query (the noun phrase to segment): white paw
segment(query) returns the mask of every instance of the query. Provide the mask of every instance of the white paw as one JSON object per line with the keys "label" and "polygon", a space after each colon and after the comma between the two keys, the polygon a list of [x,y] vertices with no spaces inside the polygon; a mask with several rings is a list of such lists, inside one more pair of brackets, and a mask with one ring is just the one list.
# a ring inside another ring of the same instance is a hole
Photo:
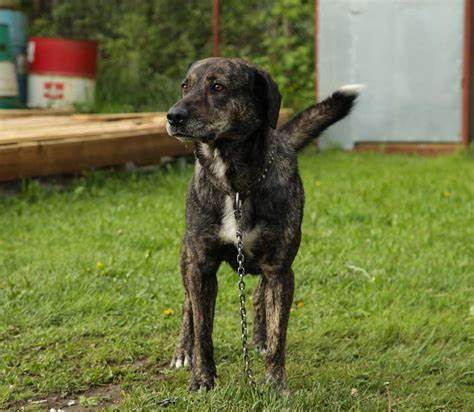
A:
{"label": "white paw", "polygon": [[259,345],[255,346],[255,350],[258,354],[263,355],[265,355],[267,353],[267,349],[266,347],[258,346]]}
{"label": "white paw", "polygon": [[170,365],[170,368],[175,369],[187,368],[191,367],[192,359],[189,355],[185,354],[186,355],[179,355],[174,357]]}

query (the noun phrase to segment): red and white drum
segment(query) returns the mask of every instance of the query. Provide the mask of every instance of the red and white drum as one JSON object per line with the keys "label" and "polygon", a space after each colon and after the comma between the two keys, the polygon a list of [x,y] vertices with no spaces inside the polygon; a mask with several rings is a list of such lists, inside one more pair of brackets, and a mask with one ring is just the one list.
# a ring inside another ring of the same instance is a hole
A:
{"label": "red and white drum", "polygon": [[29,74],[28,83],[28,107],[44,107],[67,108],[79,104],[91,104],[94,99],[97,59],[97,43],[92,41],[82,41],[47,38],[31,38],[28,47]]}

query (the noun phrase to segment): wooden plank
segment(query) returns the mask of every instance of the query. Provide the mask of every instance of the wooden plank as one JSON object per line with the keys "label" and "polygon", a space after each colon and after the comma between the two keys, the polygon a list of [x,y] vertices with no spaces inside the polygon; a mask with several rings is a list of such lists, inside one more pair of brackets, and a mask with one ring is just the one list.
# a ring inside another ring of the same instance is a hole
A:
{"label": "wooden plank", "polygon": [[283,124],[287,121],[293,116],[294,112],[294,110],[290,108],[283,108],[280,110],[278,122],[278,127]]}
{"label": "wooden plank", "polygon": [[101,114],[76,114],[71,116],[72,119],[82,120],[89,121],[104,121],[104,122],[121,120],[150,118],[159,116],[164,117],[166,116],[166,113],[160,112],[142,112],[140,113],[123,113]]}
{"label": "wooden plank", "polygon": [[38,141],[56,139],[66,139],[72,136],[79,136],[85,139],[91,137],[105,133],[111,133],[115,132],[120,133],[126,131],[134,132],[135,131],[144,131],[161,132],[165,131],[165,120],[158,119],[157,121],[144,123],[131,120],[127,120],[116,122],[89,122],[63,125],[56,127],[52,126],[43,131],[33,130],[28,129],[15,131],[10,130],[0,131],[0,144],[9,144],[17,142]]}
{"label": "wooden plank", "polygon": [[68,116],[53,117],[47,116],[42,117],[28,117],[8,119],[0,119],[0,134],[5,134],[12,133],[25,130],[37,130],[40,128],[48,128],[66,125],[75,125],[80,124],[80,120],[75,120]]}
{"label": "wooden plank", "polygon": [[154,113],[153,116],[139,117],[128,117],[104,120],[98,119],[93,121],[93,118],[78,116],[64,116],[56,117],[52,116],[20,118],[0,119],[0,139],[6,135],[11,136],[19,131],[26,131],[30,130],[33,133],[40,128],[49,128],[54,129],[59,126],[72,125],[91,124],[93,123],[102,127],[108,127],[101,122],[117,122],[121,120],[135,120],[136,124],[147,122],[165,122],[165,115]]}
{"label": "wooden plank", "polygon": [[378,152],[390,154],[404,153],[408,153],[422,155],[429,155],[433,156],[447,154],[452,154],[462,149],[464,145],[457,143],[380,143],[365,143],[356,143],[354,150],[360,152]]}
{"label": "wooden plank", "polygon": [[183,155],[192,153],[192,147],[185,145],[167,135],[155,134],[136,135],[134,136],[126,135],[118,137],[113,135],[97,137],[93,139],[85,140],[78,138],[72,138],[67,140],[38,143],[30,142],[20,145],[14,145],[4,146],[0,153],[0,181],[4,181],[37,176],[77,173],[87,169],[121,164],[132,161],[140,165],[157,164],[162,157]]}
{"label": "wooden plank", "polygon": [[70,115],[74,113],[74,109],[0,109],[0,119],[11,118],[25,117],[38,116],[61,116]]}

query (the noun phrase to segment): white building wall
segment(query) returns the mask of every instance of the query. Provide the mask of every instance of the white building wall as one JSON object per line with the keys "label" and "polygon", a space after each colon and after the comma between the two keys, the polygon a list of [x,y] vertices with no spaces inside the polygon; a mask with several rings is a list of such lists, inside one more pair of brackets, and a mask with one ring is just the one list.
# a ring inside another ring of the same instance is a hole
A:
{"label": "white building wall", "polygon": [[363,83],[367,85],[352,115],[326,132],[322,140],[322,146],[335,145],[351,149],[356,142],[461,142],[461,89],[463,54],[463,23],[464,0],[319,0],[318,49],[318,67],[319,99],[323,98],[344,83]]}

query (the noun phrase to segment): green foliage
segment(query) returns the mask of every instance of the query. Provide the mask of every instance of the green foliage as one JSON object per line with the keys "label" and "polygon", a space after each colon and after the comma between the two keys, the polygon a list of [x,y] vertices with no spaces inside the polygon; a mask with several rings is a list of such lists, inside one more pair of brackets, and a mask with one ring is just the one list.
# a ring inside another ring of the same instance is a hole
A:
{"label": "green foliage", "polygon": [[[212,2],[195,0],[109,0],[105,1],[87,0],[55,0],[32,21],[32,34],[96,40],[100,42],[100,54],[96,105],[88,110],[107,111],[165,110],[178,98],[180,80],[191,62],[211,55],[212,45],[211,17],[212,11]],[[238,0],[221,1],[221,55],[245,58],[270,71],[280,85],[284,105],[298,109],[313,102],[313,57],[311,0],[251,0],[243,2]]]}
{"label": "green foliage", "polygon": [[[193,167],[123,173],[95,172],[59,190],[37,183],[25,184],[16,195],[0,195],[0,410],[43,410],[62,407],[71,399],[83,407],[102,408],[117,398],[118,410],[160,410],[161,400],[172,398],[171,410],[215,411],[282,411],[387,411],[390,398],[393,411],[469,411],[473,406],[472,329],[472,287],[474,280],[472,201],[474,196],[472,156],[462,155],[436,158],[333,152],[317,155],[306,153],[299,158],[306,192],[306,205],[301,248],[293,267],[296,276],[295,301],[289,323],[287,362],[290,396],[264,389],[261,398],[250,392],[241,378],[241,363],[237,279],[226,264],[220,270],[214,336],[218,376],[216,389],[210,393],[186,394],[189,372],[167,369],[178,335],[183,294],[179,271],[179,250],[184,228],[184,198]],[[257,380],[263,379],[263,360],[252,353]],[[59,396],[64,403],[46,405],[29,402]],[[258,279],[251,277],[247,281],[249,296]]]}
{"label": "green foliage", "polygon": [[[312,8],[313,2],[308,0],[281,0],[268,2],[256,1],[250,6],[249,2],[245,2],[245,7],[241,6],[239,18],[235,19],[236,13],[232,9],[227,13],[223,8],[224,27],[230,31],[229,36],[224,31],[224,55],[233,55],[245,58],[266,69],[270,72],[278,84],[283,96],[283,105],[296,109],[300,109],[314,102],[314,74],[313,53],[314,47],[312,35],[313,31]],[[245,22],[245,29],[242,28],[242,22]]]}

